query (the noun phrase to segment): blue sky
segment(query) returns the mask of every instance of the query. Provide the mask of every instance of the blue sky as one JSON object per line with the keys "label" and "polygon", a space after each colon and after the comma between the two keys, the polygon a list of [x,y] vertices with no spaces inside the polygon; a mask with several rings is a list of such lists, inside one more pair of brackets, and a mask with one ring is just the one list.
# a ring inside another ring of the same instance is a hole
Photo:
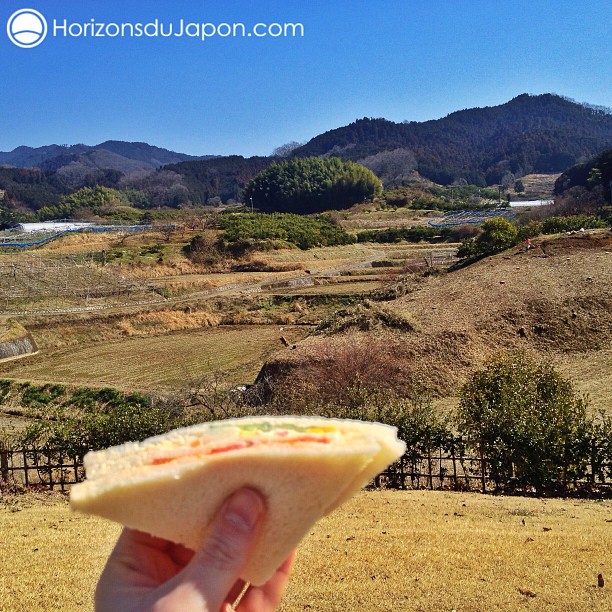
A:
{"label": "blue sky", "polygon": [[[0,150],[7,151],[21,145],[96,143],[109,139],[140,141],[191,154],[269,155],[276,146],[292,140],[301,142],[362,117],[384,117],[393,121],[434,119],[463,108],[498,105],[521,93],[558,93],[583,102],[612,107],[612,5],[609,0],[329,0],[240,2],[229,0],[155,2],[103,0],[0,0],[0,64],[2,77]],[[303,37],[212,36],[204,40],[188,36],[156,37],[63,36],[53,25],[72,24],[76,34],[84,24],[160,23],[179,31],[180,21],[213,24],[224,34],[224,24],[244,24],[247,34],[255,24],[303,24]],[[46,39],[34,48],[21,48],[10,42],[5,25],[16,11],[26,8],[38,10],[49,25]]]}

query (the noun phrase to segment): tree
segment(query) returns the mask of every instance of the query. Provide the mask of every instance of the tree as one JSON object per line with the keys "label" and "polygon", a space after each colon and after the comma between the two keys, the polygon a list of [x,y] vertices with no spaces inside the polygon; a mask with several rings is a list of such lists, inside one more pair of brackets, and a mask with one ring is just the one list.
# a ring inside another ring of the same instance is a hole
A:
{"label": "tree", "polygon": [[587,401],[575,394],[572,384],[564,378],[550,365],[537,363],[521,353],[512,353],[495,357],[486,368],[476,373],[462,389],[458,415],[458,426],[460,433],[468,437],[471,443],[480,449],[489,462],[492,475],[498,485],[507,484],[514,478],[523,486],[533,486],[538,489],[555,484],[558,480],[569,481],[584,475],[590,456],[590,436],[592,424],[587,415]]}
{"label": "tree", "polygon": [[289,157],[292,152],[303,144],[296,141],[291,141],[287,143],[275,148],[272,154],[273,156],[282,157],[284,158]]}
{"label": "tree", "polygon": [[343,209],[372,198],[382,193],[382,186],[377,176],[362,165],[352,162],[343,162],[337,158],[296,158],[291,160],[274,163],[254,177],[246,187],[243,200],[248,206],[252,205],[264,212],[290,212],[302,214],[314,213],[334,209]]}
{"label": "tree", "polygon": [[458,257],[465,259],[480,257],[497,253],[511,247],[517,243],[519,236],[518,228],[505,218],[494,218],[486,221],[482,224],[482,232],[473,240],[465,240],[457,252]]}
{"label": "tree", "polygon": [[400,148],[390,151],[385,151],[367,157],[360,162],[374,172],[383,182],[386,187],[401,185],[404,180],[408,179],[417,167],[417,160],[413,151],[406,148]]}

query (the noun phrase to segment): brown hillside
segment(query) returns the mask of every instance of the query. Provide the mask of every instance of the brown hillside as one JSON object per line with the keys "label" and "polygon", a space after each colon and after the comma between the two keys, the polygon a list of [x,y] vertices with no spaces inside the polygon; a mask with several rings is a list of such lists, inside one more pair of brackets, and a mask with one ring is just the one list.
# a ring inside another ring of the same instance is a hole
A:
{"label": "brown hillside", "polygon": [[[292,390],[301,397],[311,389],[331,397],[334,390],[357,379],[362,384],[376,384],[405,391],[417,380],[439,395],[453,393],[469,372],[480,365],[491,355],[501,350],[520,349],[554,358],[606,349],[612,338],[612,232],[606,231],[533,241],[536,248],[527,253],[518,247],[454,272],[432,277],[408,279],[409,293],[391,302],[372,305],[372,330],[365,324],[363,311],[354,317],[357,327],[329,336],[314,336],[265,364],[257,380],[270,389]],[[397,321],[410,321],[412,330],[393,322]],[[382,307],[386,316],[375,313]],[[346,320],[351,320],[351,313],[346,313]]]}

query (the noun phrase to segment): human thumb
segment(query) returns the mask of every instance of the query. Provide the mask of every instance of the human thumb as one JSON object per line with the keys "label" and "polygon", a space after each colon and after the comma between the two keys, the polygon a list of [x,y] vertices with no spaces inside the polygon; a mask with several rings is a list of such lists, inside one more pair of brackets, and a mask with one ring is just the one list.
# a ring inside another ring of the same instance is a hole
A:
{"label": "human thumb", "polygon": [[241,489],[233,494],[224,504],[210,526],[205,543],[182,572],[182,582],[189,582],[198,592],[210,610],[218,610],[240,576],[241,571],[247,560],[258,531],[259,523],[264,511],[264,502],[260,494],[250,489]]}

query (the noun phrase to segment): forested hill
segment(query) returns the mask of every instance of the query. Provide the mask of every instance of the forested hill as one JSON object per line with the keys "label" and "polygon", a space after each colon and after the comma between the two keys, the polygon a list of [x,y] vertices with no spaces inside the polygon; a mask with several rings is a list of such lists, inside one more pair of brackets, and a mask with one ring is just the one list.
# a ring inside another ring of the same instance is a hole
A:
{"label": "forested hill", "polygon": [[438,183],[448,183],[458,179],[464,179],[473,184],[493,184],[502,182],[504,176],[511,173],[517,177],[529,173],[561,172],[573,164],[591,157],[612,146],[612,110],[580,104],[553,94],[534,95],[523,94],[500,106],[460,110],[440,119],[423,122],[396,123],[383,119],[361,119],[347,126],[329,131],[316,137],[292,153],[296,156],[338,156],[345,160],[366,161],[367,165],[379,163],[375,157],[385,151],[399,151],[405,160],[407,152],[413,156],[414,170]]}
{"label": "forested hill", "polygon": [[555,184],[555,193],[560,194],[575,187],[581,187],[593,191],[599,191],[608,202],[612,202],[612,148],[601,152],[600,154],[584,163],[578,164],[566,170],[557,180]]}

